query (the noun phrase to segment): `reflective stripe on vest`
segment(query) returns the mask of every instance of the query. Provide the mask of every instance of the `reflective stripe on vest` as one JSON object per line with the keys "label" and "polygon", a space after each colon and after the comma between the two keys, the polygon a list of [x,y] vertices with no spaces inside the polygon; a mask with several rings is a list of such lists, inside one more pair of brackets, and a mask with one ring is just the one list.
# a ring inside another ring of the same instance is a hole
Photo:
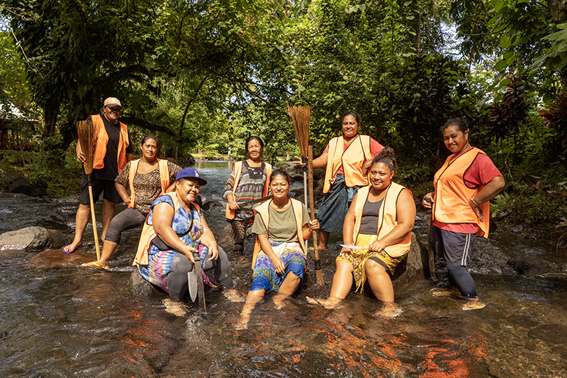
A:
{"label": "reflective stripe on vest", "polygon": [[[141,265],[148,265],[148,251],[150,247],[151,242],[157,235],[154,229],[153,225],[148,225],[148,220],[151,210],[144,223],[136,255],[132,265],[136,266]],[[174,205],[174,218],[180,206],[180,204],[176,193],[165,193],[164,195],[168,196],[171,198]],[[194,203],[190,204],[197,209],[197,212],[200,212],[200,208],[197,204]]]}
{"label": "reflective stripe on vest", "polygon": [[370,147],[370,137],[366,135],[358,135],[349,145],[345,151],[344,146],[344,137],[333,137],[329,143],[329,147],[323,191],[325,193],[329,192],[331,186],[335,179],[336,173],[342,165],[345,178],[345,183],[347,187],[362,186],[368,185],[367,172],[363,172],[363,167],[364,163],[372,158]]}
{"label": "reflective stripe on vest", "polygon": [[[302,230],[303,208],[301,202],[290,197],[291,204],[295,218],[298,238],[298,242],[304,254],[306,255],[305,244],[303,238]],[[266,233],[268,236],[269,212],[269,206],[273,200],[264,203],[257,207],[254,211],[255,214],[260,214],[262,220],[266,228]],[[261,250],[261,245],[260,245],[258,237],[256,237],[252,262],[252,269],[254,269],[256,260]]]}
{"label": "reflective stripe on vest", "polygon": [[[158,167],[160,175],[161,187],[161,194],[163,195],[170,185],[170,177],[168,167],[168,161],[164,159],[155,159],[158,160]],[[137,172],[138,165],[141,160],[141,158],[130,162],[129,175],[129,186],[131,194],[130,195],[130,203],[128,207],[133,208],[135,207],[135,190],[133,184],[134,177]]]}
{"label": "reflective stripe on vest", "polygon": [[[235,172],[235,178],[233,186],[232,194],[236,202],[236,199],[235,195],[237,187],[241,177],[243,161],[239,161],[234,164],[233,169]],[[272,167],[269,163],[265,163],[267,175],[263,190],[262,197],[267,197],[269,190],[269,180],[272,171]],[[234,219],[235,215],[235,210],[231,210],[227,202],[225,214],[226,218],[230,220]]]}
{"label": "reflective stripe on vest", "polygon": [[[397,226],[397,205],[398,199],[402,191],[406,188],[396,183],[391,182],[383,201],[379,214],[377,234],[379,240],[385,236],[393,229]],[[353,232],[353,240],[356,242],[360,228],[363,209],[369,194],[370,186],[358,189],[357,196],[357,200],[355,206],[355,224]],[[396,244],[387,246],[384,250],[392,257],[399,257],[408,253],[411,247],[411,232],[408,232],[404,239]]]}
{"label": "reflective stripe on vest", "polygon": [[478,148],[472,148],[455,159],[450,160],[454,155],[449,156],[442,167],[437,172],[434,177],[435,197],[432,214],[432,219],[442,223],[449,224],[455,223],[460,224],[467,223],[479,225],[479,230],[476,235],[488,238],[489,228],[489,201],[484,203],[479,207],[485,216],[485,220],[479,220],[474,211],[469,204],[470,198],[474,197],[484,186],[480,186],[476,189],[471,189],[465,184],[464,175],[479,154],[486,154]]}
{"label": "reflective stripe on vest", "polygon": [[[93,168],[96,169],[100,169],[104,168],[104,158],[106,154],[108,141],[109,139],[101,115],[92,115],[91,117],[94,126],[98,133],[98,137],[94,155]],[[124,168],[127,163],[126,150],[129,144],[128,133],[127,126],[119,121],[120,130],[118,147],[117,150],[117,157],[118,173]]]}

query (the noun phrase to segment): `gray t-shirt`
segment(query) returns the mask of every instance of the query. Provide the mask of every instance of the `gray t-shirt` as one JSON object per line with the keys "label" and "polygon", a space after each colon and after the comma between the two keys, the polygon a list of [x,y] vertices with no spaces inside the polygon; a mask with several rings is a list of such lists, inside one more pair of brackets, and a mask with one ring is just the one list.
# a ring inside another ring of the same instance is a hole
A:
{"label": "gray t-shirt", "polygon": [[[268,212],[269,220],[268,238],[273,241],[290,242],[295,242],[299,241],[297,234],[295,217],[291,204],[287,209],[280,211],[276,210],[270,204]],[[259,212],[255,217],[251,232],[260,235],[267,233],[266,227]],[[302,225],[304,225],[310,221],[309,214],[307,209],[304,204],[301,204],[303,210],[302,213]]]}

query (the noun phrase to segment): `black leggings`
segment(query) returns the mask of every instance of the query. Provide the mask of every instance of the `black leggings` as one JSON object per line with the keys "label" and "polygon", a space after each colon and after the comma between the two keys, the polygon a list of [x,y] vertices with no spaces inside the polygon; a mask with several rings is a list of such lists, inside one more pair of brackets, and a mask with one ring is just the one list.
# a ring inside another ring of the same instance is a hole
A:
{"label": "black leggings", "polygon": [[122,232],[126,230],[143,226],[146,217],[139,210],[132,208],[127,208],[114,217],[111,221],[109,228],[105,237],[105,241],[109,241],[118,244],[120,243],[121,237]]}
{"label": "black leggings", "polygon": [[[170,299],[179,303],[188,292],[188,279],[187,274],[193,270],[193,265],[185,255],[177,252],[172,261],[171,271],[166,278]],[[203,270],[207,270],[214,269],[214,279],[219,282],[224,289],[229,290],[233,288],[230,263],[226,254],[222,248],[218,247],[219,255],[217,261],[209,261],[210,254],[204,259]]]}

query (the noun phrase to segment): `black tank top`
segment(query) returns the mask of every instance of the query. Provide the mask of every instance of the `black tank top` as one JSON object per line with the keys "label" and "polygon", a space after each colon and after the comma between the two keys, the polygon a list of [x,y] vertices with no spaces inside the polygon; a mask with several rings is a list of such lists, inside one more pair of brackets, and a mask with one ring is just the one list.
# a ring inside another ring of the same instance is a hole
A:
{"label": "black tank top", "polygon": [[359,233],[363,234],[376,235],[378,230],[379,212],[382,205],[383,199],[377,202],[371,202],[367,199],[365,203],[363,208],[361,221]]}

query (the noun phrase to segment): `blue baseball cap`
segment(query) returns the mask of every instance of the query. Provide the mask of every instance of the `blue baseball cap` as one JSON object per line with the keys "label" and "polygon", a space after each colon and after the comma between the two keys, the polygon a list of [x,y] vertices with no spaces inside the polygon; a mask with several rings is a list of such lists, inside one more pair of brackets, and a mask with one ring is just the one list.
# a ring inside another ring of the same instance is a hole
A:
{"label": "blue baseball cap", "polygon": [[176,177],[176,181],[181,179],[184,178],[190,178],[195,179],[202,185],[206,185],[207,181],[200,177],[200,176],[197,170],[193,168],[187,167],[188,168],[184,168],[179,171]]}

